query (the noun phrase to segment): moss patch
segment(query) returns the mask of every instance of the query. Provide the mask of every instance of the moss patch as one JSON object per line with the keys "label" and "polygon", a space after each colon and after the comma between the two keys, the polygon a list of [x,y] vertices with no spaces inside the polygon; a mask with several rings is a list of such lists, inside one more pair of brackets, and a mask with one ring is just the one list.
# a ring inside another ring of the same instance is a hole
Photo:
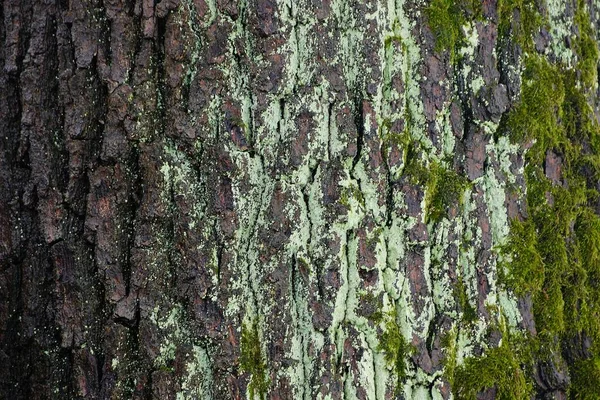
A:
{"label": "moss patch", "polygon": [[551,64],[544,58],[539,56],[530,56],[525,63],[525,70],[522,77],[522,83],[521,100],[518,106],[509,114],[508,123],[512,141],[516,143],[520,143],[536,139],[536,145],[528,153],[529,160],[539,164],[545,156],[546,149],[561,146],[567,143],[564,132],[561,128],[559,122],[561,115],[561,107],[565,99],[565,91],[564,84],[560,77],[560,72],[558,67]]}
{"label": "moss patch", "polygon": [[455,289],[455,296],[460,307],[462,314],[462,321],[468,324],[472,324],[477,321],[478,317],[476,309],[472,306],[465,287],[462,277],[459,277]]}
{"label": "moss patch", "polygon": [[574,21],[578,29],[578,35],[574,36],[573,46],[578,59],[577,67],[580,80],[585,89],[591,89],[596,87],[598,83],[597,75],[599,52],[598,47],[592,27],[590,23],[590,17],[585,8],[585,4],[584,0],[578,0]]}
{"label": "moss patch", "polygon": [[252,324],[242,324],[241,349],[241,354],[240,359],[241,369],[251,375],[248,385],[248,390],[251,400],[256,399],[264,399],[269,385],[266,374],[267,370],[266,363],[261,351],[261,345],[259,339],[258,327],[255,321]]}
{"label": "moss patch", "polygon": [[455,327],[448,332],[443,335],[441,342],[444,352],[443,364],[444,368],[444,376],[446,377],[452,388],[454,388],[454,379],[456,371],[457,363],[458,350],[456,345],[457,337],[457,332]]}
{"label": "moss patch", "polygon": [[403,173],[413,184],[426,185],[429,178],[429,170],[424,166],[423,162],[419,157],[419,148],[418,144],[410,140],[404,140],[404,151],[403,156],[404,162]]}
{"label": "moss patch", "polygon": [[[539,291],[543,285],[544,277],[544,265],[541,256],[538,251],[538,246],[536,229],[533,223],[529,221],[522,222],[518,220],[514,220],[511,225],[510,233],[507,244],[502,248],[505,253],[513,255],[509,265],[510,273],[508,277],[501,277],[501,282],[514,289],[517,294],[520,295]],[[500,268],[500,273],[504,270]]]}
{"label": "moss patch", "polygon": [[[597,234],[596,217],[588,205],[598,196],[593,187],[588,185],[588,174],[596,175],[595,159],[585,155],[583,148],[598,141],[598,126],[593,120],[586,102],[578,89],[575,73],[550,64],[540,57],[532,56],[527,63],[521,104],[510,114],[508,126],[515,140],[536,140],[526,155],[527,164],[525,174],[528,190],[526,198],[529,218],[526,222],[513,222],[508,245],[513,260],[508,267],[508,285],[518,293],[531,293],[534,300],[534,312],[538,331],[551,337],[580,326],[581,322],[573,321],[566,325],[565,316],[587,318],[582,314],[588,307],[581,307],[595,300],[595,289],[589,288],[588,271],[595,261],[586,260],[586,254],[594,254]],[[544,170],[546,157],[550,152],[561,158],[560,182],[553,182],[547,178]],[[579,226],[579,235],[573,227]]]}
{"label": "moss patch", "polygon": [[429,166],[426,166],[425,162],[420,156],[422,151],[418,142],[412,139],[406,131],[405,133],[394,135],[394,140],[403,146],[403,159],[404,163],[403,170],[403,175],[410,183],[426,187],[425,207],[426,221],[438,222],[442,217],[448,217],[448,212],[451,207],[458,205],[462,206],[462,195],[471,185],[467,178],[459,174],[455,171],[444,166],[441,162],[435,161],[430,162]]}
{"label": "moss patch", "polygon": [[533,34],[543,24],[543,19],[538,10],[537,0],[498,0],[497,6],[499,21],[499,37],[508,37],[511,33],[511,39],[517,42],[523,48],[528,51],[533,50]]}
{"label": "moss patch", "polygon": [[450,207],[462,205],[462,193],[471,186],[468,180],[453,170],[445,168],[441,164],[434,162],[430,167],[427,183],[426,206],[426,220],[436,222],[446,215],[447,218]]}
{"label": "moss patch", "polygon": [[496,392],[495,398],[505,400],[530,399],[533,389],[532,383],[527,377],[527,367],[522,360],[529,358],[527,348],[521,339],[511,337],[508,332],[504,332],[504,337],[500,346],[488,349],[481,357],[468,357],[463,364],[457,367],[452,378],[454,396],[458,399],[477,399],[479,393],[489,389],[495,388]]}
{"label": "moss patch", "polygon": [[425,10],[428,20],[429,25],[436,39],[436,51],[448,50],[451,62],[455,60],[456,49],[464,39],[464,33],[462,28],[466,23],[468,18],[471,19],[481,16],[481,2],[473,0],[432,0]]}
{"label": "moss patch", "polygon": [[407,375],[407,371],[406,358],[412,353],[413,349],[404,337],[397,322],[395,309],[383,315],[385,329],[381,335],[378,350],[383,352],[387,364],[394,369],[397,380],[396,391],[400,390],[402,384]]}
{"label": "moss patch", "polygon": [[[520,101],[503,120],[499,133],[508,134],[513,143],[525,145],[526,214],[526,219],[512,221],[508,241],[500,250],[507,256],[499,269],[501,283],[518,295],[530,295],[533,301],[533,311],[537,335],[528,337],[504,330],[501,346],[486,350],[481,357],[467,358],[463,364],[457,366],[455,350],[448,346],[446,373],[457,398],[475,399],[480,392],[494,387],[497,399],[529,399],[533,389],[530,377],[532,361],[559,360],[564,354],[571,354],[566,364],[572,383],[568,391],[571,398],[597,398],[597,389],[600,385],[600,364],[598,360],[600,333],[600,218],[595,211],[600,196],[596,189],[600,168],[600,127],[587,100],[597,81],[598,50],[583,1],[578,1],[574,20],[579,32],[572,42],[578,63],[575,68],[553,63],[535,53],[532,37],[543,21],[535,0],[502,0],[498,3],[500,37],[510,35],[525,51]],[[590,355],[573,355],[568,347],[587,339],[592,339]]]}
{"label": "moss patch", "polygon": [[[595,83],[598,52],[589,27],[589,19],[582,2],[578,2],[575,19],[580,31],[574,46],[579,63],[574,70],[559,64],[553,64],[539,55],[528,55],[525,61],[521,101],[508,117],[506,126],[514,143],[529,142],[531,147],[526,154],[525,178],[527,185],[527,220],[513,222],[505,252],[509,254],[511,260],[506,266],[506,285],[519,295],[530,294],[533,300],[533,310],[540,348],[546,349],[546,354],[535,355],[537,359],[556,357],[566,353],[575,338],[592,338],[591,354],[598,354],[598,343],[600,336],[600,219],[594,210],[599,195],[596,188],[600,166],[597,155],[600,148],[600,127],[588,104],[587,93]],[[594,380],[583,378],[583,373],[593,377],[596,370],[596,356],[589,358],[580,355],[580,359],[570,360],[567,365],[572,381],[571,394],[577,398],[588,398],[599,386]],[[554,168],[552,179],[546,177],[549,157],[558,159],[559,169]]]}
{"label": "moss patch", "polygon": [[600,357],[595,357],[577,362],[570,371],[571,373],[572,382],[570,390],[570,398],[577,399],[583,399],[587,400],[598,399],[598,388],[600,388]]}

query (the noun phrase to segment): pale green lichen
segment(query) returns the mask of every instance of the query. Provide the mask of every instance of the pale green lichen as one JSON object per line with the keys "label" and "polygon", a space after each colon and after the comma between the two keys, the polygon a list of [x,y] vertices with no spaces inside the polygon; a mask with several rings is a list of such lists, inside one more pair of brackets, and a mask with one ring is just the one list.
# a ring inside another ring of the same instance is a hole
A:
{"label": "pale green lichen", "polygon": [[161,334],[162,338],[159,348],[159,352],[154,361],[155,368],[169,369],[173,367],[171,365],[175,358],[175,352],[178,346],[187,333],[187,329],[181,325],[183,309],[178,305],[174,307],[165,314],[163,314],[161,309],[157,304],[150,315],[150,320],[155,323]]}
{"label": "pale green lichen", "polygon": [[361,51],[359,45],[364,34],[360,29],[352,8],[347,2],[340,0],[334,0],[331,5],[331,12],[339,26],[343,27],[339,40],[339,46],[335,61],[339,62],[342,66],[345,80],[349,88],[356,88],[361,82],[362,75],[361,72],[362,68],[359,55]]}
{"label": "pale green lichen", "polygon": [[163,149],[164,153],[160,170],[163,177],[163,190],[161,194],[162,198],[165,203],[169,203],[171,198],[171,191],[176,196],[184,196],[191,199],[191,213],[185,216],[189,219],[188,229],[194,229],[199,222],[203,220],[205,213],[206,203],[204,195],[204,182],[198,178],[190,159],[182,152],[178,151],[172,143],[167,141]]}
{"label": "pale green lichen", "polygon": [[214,385],[211,359],[207,351],[199,345],[193,345],[191,354],[185,355],[190,359],[185,365],[185,372],[182,379],[181,386],[181,390],[176,395],[176,400],[208,399],[213,397],[213,385]]}
{"label": "pale green lichen", "polygon": [[447,159],[453,156],[455,149],[456,140],[454,134],[452,130],[452,125],[450,119],[450,107],[446,106],[440,111],[436,112],[436,126],[441,135],[441,150],[440,159]]}
{"label": "pale green lichen", "polygon": [[573,65],[573,57],[574,55],[572,49],[566,46],[567,41],[571,38],[572,34],[571,29],[573,25],[572,19],[566,17],[566,13],[565,4],[559,0],[546,0],[545,2],[547,7],[548,15],[548,25],[551,39],[549,52],[559,59],[565,66],[572,67]]}

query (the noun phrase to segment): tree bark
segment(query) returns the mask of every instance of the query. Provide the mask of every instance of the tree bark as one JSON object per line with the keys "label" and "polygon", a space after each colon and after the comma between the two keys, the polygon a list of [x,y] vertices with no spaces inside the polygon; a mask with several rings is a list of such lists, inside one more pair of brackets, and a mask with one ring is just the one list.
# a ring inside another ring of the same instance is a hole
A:
{"label": "tree bark", "polygon": [[600,328],[600,236],[599,169],[598,34],[600,3],[596,0],[461,0],[323,0],[109,0],[3,0],[0,10],[0,277],[0,399],[304,399],[597,398],[600,394]]}

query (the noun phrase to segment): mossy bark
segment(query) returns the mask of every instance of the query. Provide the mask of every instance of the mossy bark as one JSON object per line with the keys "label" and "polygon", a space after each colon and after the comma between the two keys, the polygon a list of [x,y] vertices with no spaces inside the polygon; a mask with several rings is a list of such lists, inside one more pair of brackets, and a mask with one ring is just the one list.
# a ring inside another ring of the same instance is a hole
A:
{"label": "mossy bark", "polygon": [[0,399],[302,399],[599,398],[600,392],[600,112],[598,76],[599,0],[378,0],[267,0],[57,1],[5,0],[0,7],[0,238]]}

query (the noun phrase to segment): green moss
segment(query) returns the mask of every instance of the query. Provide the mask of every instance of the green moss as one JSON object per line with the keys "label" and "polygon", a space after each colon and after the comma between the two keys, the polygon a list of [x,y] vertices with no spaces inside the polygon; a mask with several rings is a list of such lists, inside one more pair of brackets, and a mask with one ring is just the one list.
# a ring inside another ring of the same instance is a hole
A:
{"label": "green moss", "polygon": [[582,0],[577,0],[577,9],[575,14],[574,21],[578,28],[578,35],[574,36],[573,45],[574,49],[577,55],[578,61],[577,69],[580,75],[581,82],[586,89],[591,89],[597,86],[597,73],[599,53],[597,44],[593,30],[590,22],[590,18],[589,14],[585,8],[585,2]]}
{"label": "green moss", "polygon": [[427,183],[427,191],[425,201],[426,221],[430,221],[437,222],[443,217],[448,215],[449,208],[457,205],[462,206],[462,196],[465,190],[469,188],[470,184],[468,180],[454,171],[443,167],[440,163],[433,162],[430,166]]}
{"label": "green moss", "polygon": [[470,357],[464,360],[464,364],[457,366],[451,379],[453,386],[453,393],[456,399],[477,399],[479,393],[488,389],[496,388],[496,399],[505,400],[530,399],[533,391],[533,386],[528,376],[528,370],[531,363],[531,357],[529,349],[521,337],[514,337],[505,331],[502,343],[497,347],[490,348],[480,357]]}
{"label": "green moss", "polygon": [[403,156],[404,162],[402,174],[413,184],[427,187],[426,200],[426,220],[437,222],[443,217],[448,215],[448,211],[451,206],[462,205],[462,195],[466,189],[470,187],[470,183],[466,178],[434,161],[430,163],[429,168],[425,166],[424,160],[420,158],[420,148],[419,143],[413,140],[407,132],[396,135],[395,140],[404,147],[404,152]]}
{"label": "green moss", "polygon": [[455,328],[444,334],[441,340],[442,347],[444,348],[444,357],[443,361],[444,371],[444,375],[452,387],[454,387],[454,378],[456,371],[458,350],[456,345],[457,339],[457,332]]}
{"label": "green moss", "polygon": [[428,20],[429,25],[436,39],[436,51],[440,51],[447,50],[450,55],[450,60],[454,62],[457,47],[464,41],[464,33],[462,28],[466,23],[468,18],[480,17],[481,13],[481,2],[472,0],[432,0],[425,10]]}
{"label": "green moss", "polygon": [[410,182],[416,185],[426,186],[427,190],[426,197],[426,220],[437,222],[443,217],[448,215],[449,208],[456,205],[462,205],[462,195],[466,189],[470,187],[469,181],[464,177],[460,175],[453,170],[448,169],[437,162],[431,162],[428,168],[420,157],[421,152],[419,143],[412,139],[407,131],[406,133],[394,135],[394,139],[398,144],[403,146],[404,150],[403,159],[404,159],[403,174]]}
{"label": "green moss", "polygon": [[[578,57],[578,65],[574,68],[552,64],[540,55],[526,55],[520,104],[509,113],[506,124],[512,140],[517,143],[528,142],[531,146],[526,155],[525,177],[527,186],[526,202],[527,220],[513,222],[507,244],[503,249],[512,256],[505,266],[506,276],[502,281],[518,295],[531,295],[538,340],[547,353],[544,357],[561,357],[575,337],[591,337],[593,357],[573,360],[567,367],[573,380],[571,398],[589,398],[599,385],[592,379],[584,379],[583,375],[594,377],[600,332],[600,218],[593,210],[600,196],[596,189],[600,168],[600,127],[588,103],[588,95],[597,78],[598,51],[583,2],[578,1],[574,20],[580,32],[574,40],[574,49]],[[560,159],[559,180],[550,180],[545,176],[546,158],[551,152]]]}
{"label": "green moss", "polygon": [[[589,208],[584,208],[578,216],[575,226],[575,231],[582,263],[586,268],[587,273],[595,277],[600,276],[600,217]],[[593,280],[600,283],[600,281]]]}
{"label": "green moss", "polygon": [[407,375],[407,371],[406,358],[412,353],[413,349],[404,337],[397,322],[395,309],[383,315],[383,319],[386,327],[380,337],[378,350],[383,352],[386,363],[393,368],[397,379],[396,389],[399,390],[403,382]]}
{"label": "green moss", "polygon": [[[578,243],[573,240],[573,225],[583,213],[590,198],[597,196],[592,188],[587,188],[586,177],[582,174],[586,168],[596,171],[596,159],[582,155],[582,142],[596,143],[598,130],[589,113],[587,103],[578,87],[575,73],[553,65],[539,56],[532,56],[527,59],[520,105],[510,115],[508,124],[512,137],[518,141],[536,140],[526,156],[527,208],[530,219],[524,223],[513,223],[508,244],[513,255],[508,278],[509,285],[518,293],[531,293],[534,299],[534,311],[537,330],[551,338],[554,334],[561,334],[577,325],[565,324],[565,316],[578,316],[583,305],[588,304],[585,285],[587,280],[586,269],[579,256]],[[562,158],[561,179],[566,185],[556,185],[546,178],[544,171],[545,158],[550,150]]]}
{"label": "green moss", "polygon": [[538,251],[537,235],[534,224],[530,221],[522,222],[518,220],[514,220],[511,225],[510,232],[507,243],[503,248],[504,253],[511,255],[512,259],[506,266],[508,269],[508,276],[500,280],[515,290],[517,294],[522,295],[527,293],[538,292],[542,287],[544,280],[544,265],[541,256]]}
{"label": "green moss", "polygon": [[405,151],[405,162],[403,170],[403,175],[407,177],[411,183],[423,186],[425,186],[429,178],[429,172],[417,155],[414,144],[409,144]]}
{"label": "green moss", "polygon": [[350,210],[351,206],[351,199],[355,199],[360,206],[365,207],[365,201],[364,196],[357,184],[353,183],[348,186],[343,188],[341,192],[340,199],[340,203]]}
{"label": "green moss", "polygon": [[[392,34],[387,36],[386,36],[384,40],[384,48],[388,51],[392,50],[392,45],[393,47],[395,43],[398,43],[401,47],[404,53],[405,51],[406,53],[406,45],[403,40],[401,36],[396,34]],[[392,31],[395,32],[401,28],[398,25],[398,21],[394,21],[394,23]]]}
{"label": "green moss", "polygon": [[455,296],[461,309],[463,322],[470,324],[475,323],[478,319],[477,310],[472,306],[465,287],[462,277],[459,277],[455,289]]}
{"label": "green moss", "polygon": [[436,39],[436,51],[448,50],[452,59],[454,56],[455,48],[462,36],[461,28],[464,22],[464,17],[457,3],[451,0],[433,0],[427,8],[426,11],[430,27]]}
{"label": "green moss", "polygon": [[545,149],[557,147],[566,143],[564,132],[559,122],[561,115],[561,107],[565,98],[565,90],[559,68],[549,63],[545,58],[538,56],[531,56],[525,62],[520,103],[510,114],[508,120],[508,127],[511,134],[511,138],[514,143],[520,143],[534,139],[536,140],[536,145],[528,154],[529,158],[537,164],[541,162],[545,156]]}
{"label": "green moss", "polygon": [[586,166],[591,168],[593,173],[597,176],[600,169],[600,163],[598,159],[600,152],[600,135],[596,118],[592,109],[588,103],[586,95],[586,88],[582,87],[577,79],[577,71],[570,70],[564,72],[565,88],[566,94],[565,101],[563,105],[563,123],[567,136],[576,143],[589,145],[591,148],[588,153],[582,153],[581,148],[576,148],[577,151],[571,161],[577,162],[577,165],[573,165],[573,169],[577,169]]}
{"label": "green moss", "polygon": [[566,322],[571,335],[578,332],[583,332],[592,337],[597,346],[600,336],[600,217],[593,212],[589,207],[584,207],[578,216],[574,227],[575,237],[573,255],[579,262],[573,264],[567,277],[571,290],[565,293],[566,307],[572,311],[567,314]]}
{"label": "green moss", "polygon": [[262,354],[257,324],[258,323],[254,322],[248,325],[244,323],[242,326],[240,363],[241,369],[251,375],[248,385],[248,390],[251,400],[256,398],[261,399],[265,399],[269,383],[266,374],[267,373],[266,362]]}
{"label": "green moss", "polygon": [[409,178],[412,183],[425,186],[429,178],[429,170],[424,166],[423,162],[419,157],[419,148],[417,143],[411,141],[411,142],[406,143],[403,156],[404,160],[403,175]]}
{"label": "green moss", "polygon": [[[512,33],[512,39],[527,51],[532,51],[533,47],[533,34],[539,29],[544,20],[538,12],[537,0],[498,0],[497,6],[499,23],[499,35],[502,37],[507,37]],[[514,15],[519,15],[517,21]]]}
{"label": "green moss", "polygon": [[569,393],[569,397],[573,399],[598,400],[598,388],[600,388],[600,357],[595,357],[589,359],[576,362],[571,371],[571,382],[572,382]]}
{"label": "green moss", "polygon": [[405,148],[410,144],[411,140],[410,134],[406,131],[400,133],[389,130],[389,121],[384,121],[382,126],[380,128],[383,144],[388,147],[393,144],[400,148]]}

